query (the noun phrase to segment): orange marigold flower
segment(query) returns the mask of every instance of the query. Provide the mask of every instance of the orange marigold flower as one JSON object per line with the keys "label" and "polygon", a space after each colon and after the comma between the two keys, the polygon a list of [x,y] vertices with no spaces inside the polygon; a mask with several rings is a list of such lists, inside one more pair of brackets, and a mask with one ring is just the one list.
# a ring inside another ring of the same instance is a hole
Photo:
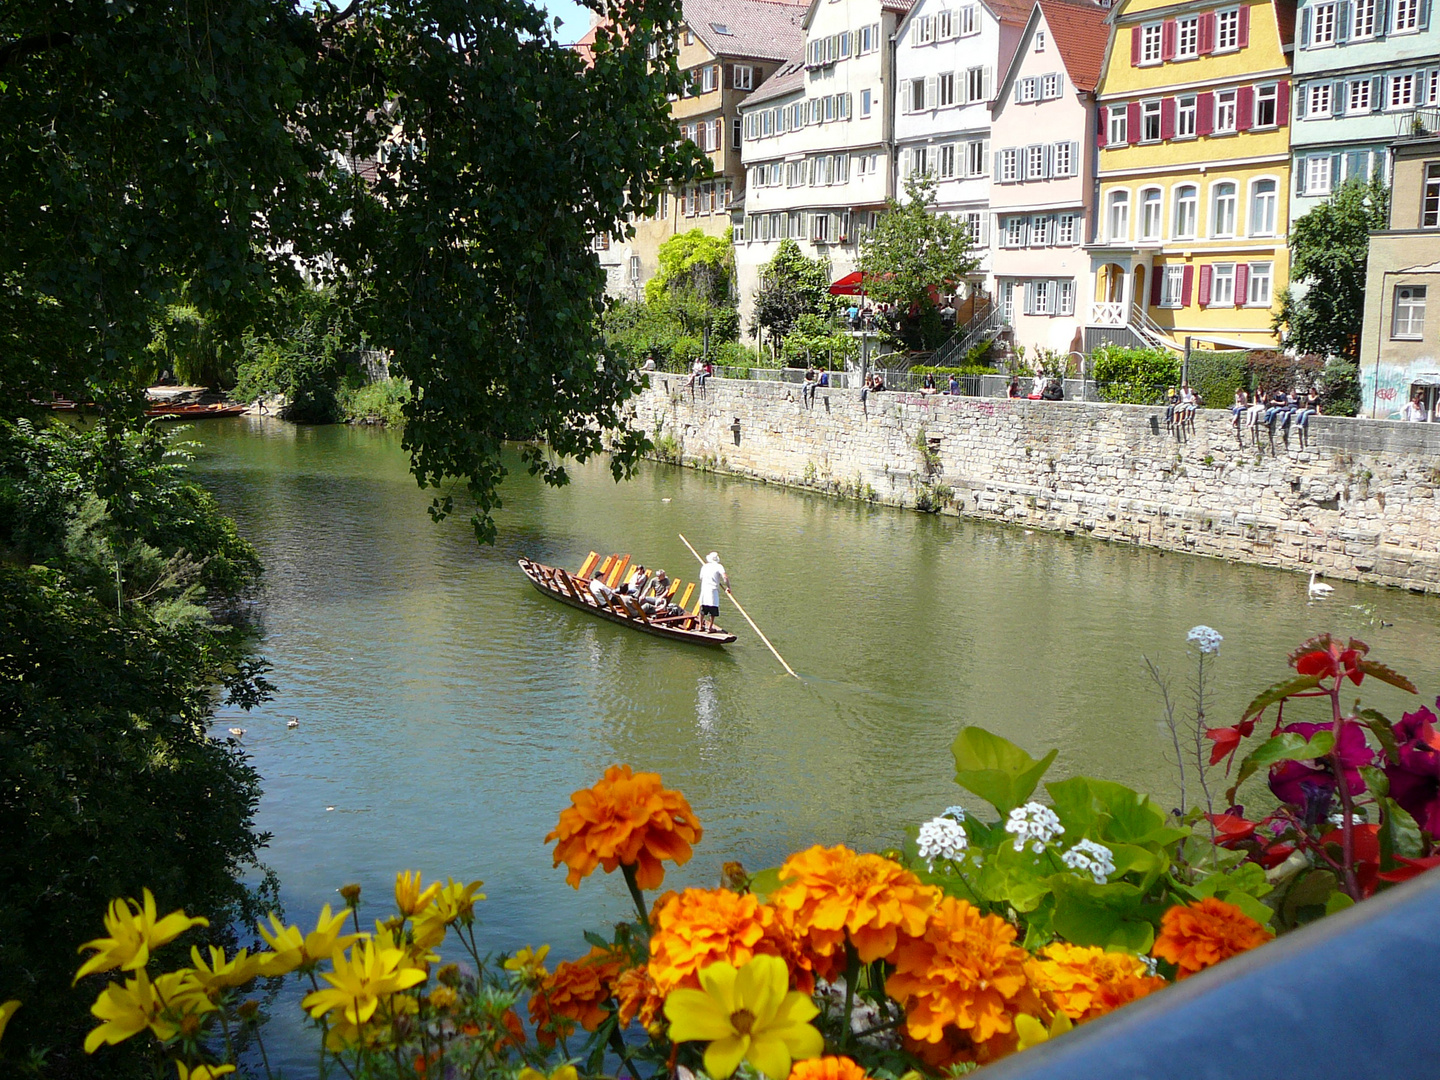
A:
{"label": "orange marigold flower", "polygon": [[658,1020],[665,996],[659,989],[647,965],[624,970],[616,979],[615,988],[619,1019],[623,1027],[638,1017],[642,1026],[654,1035],[661,1029]]}
{"label": "orange marigold flower", "polygon": [[604,1004],[613,996],[615,982],[625,965],[623,958],[608,950],[593,947],[588,954],[578,960],[561,962],[530,999],[529,1006],[530,1017],[537,1030],[537,1040],[543,1045],[552,1046],[557,1034],[568,1035],[576,1022],[591,1032],[596,1029],[605,1016]]}
{"label": "orange marigold flower", "polygon": [[546,836],[546,842],[558,841],[553,855],[555,867],[564,862],[568,867],[567,882],[575,887],[599,865],[608,873],[623,865],[635,867],[636,884],[642,889],[658,888],[664,880],[663,859],[684,865],[692,855],[692,845],[700,840],[703,830],[683,794],[663,787],[658,773],[633,773],[627,764],[608,767],[601,782],[572,794],[572,806],[561,812],[556,829]]}
{"label": "orange marigold flower", "polygon": [[518,1048],[524,1047],[526,1040],[526,1035],[523,1023],[513,1008],[506,1008],[501,1017],[501,1022],[507,1033],[500,1041],[501,1046],[508,1044]]}
{"label": "orange marigold flower", "polygon": [[886,982],[886,991],[906,1009],[908,1033],[917,1040],[934,1044],[946,1039],[946,1028],[956,1028],[979,1048],[997,1038],[1013,1044],[1013,1013],[1036,1013],[1040,1003],[1029,983],[1025,969],[1026,953],[1014,944],[1015,927],[996,916],[984,914],[966,901],[943,896],[921,935],[902,941],[892,958],[896,968]]}
{"label": "orange marigold flower", "polygon": [[847,1056],[823,1056],[794,1063],[789,1080],[869,1080],[863,1067]]}
{"label": "orange marigold flower", "polygon": [[842,845],[827,849],[818,845],[790,857],[781,868],[782,887],[771,896],[772,905],[793,915],[794,930],[805,947],[817,958],[834,958],[830,963],[817,965],[829,977],[843,968],[839,963],[847,936],[863,963],[891,956],[901,934],[912,938],[923,933],[939,894],[899,864],[875,855],[859,854]]}
{"label": "orange marigold flower", "polygon": [[1161,930],[1151,951],[1153,956],[1170,961],[1178,968],[1178,978],[1182,979],[1271,940],[1273,933],[1248,916],[1239,907],[1208,896],[1197,903],[1173,906],[1163,914]]}
{"label": "orange marigold flower", "polygon": [[786,960],[798,988],[808,993],[813,991],[813,976],[799,956],[791,933],[778,917],[774,908],[760,902],[754,894],[740,894],[724,889],[689,889],[674,895],[653,915],[649,970],[662,997],[677,987],[700,988],[699,970],[721,960],[739,968],[758,955],[774,955]]}
{"label": "orange marigold flower", "polygon": [[1145,963],[1131,954],[1120,952],[1106,952],[1100,948],[1054,943],[1046,947],[1026,964],[1026,971],[1033,987],[1044,996],[1052,1007],[1061,1011],[1072,1021],[1079,1022],[1099,1017],[1167,985],[1164,979],[1149,975]]}

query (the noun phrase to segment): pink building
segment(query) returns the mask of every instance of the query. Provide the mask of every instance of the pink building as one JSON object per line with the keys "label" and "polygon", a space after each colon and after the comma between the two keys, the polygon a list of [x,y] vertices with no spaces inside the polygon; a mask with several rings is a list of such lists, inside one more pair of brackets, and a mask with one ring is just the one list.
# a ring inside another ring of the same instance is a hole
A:
{"label": "pink building", "polygon": [[1095,89],[1108,44],[1107,10],[1095,4],[1036,0],[1014,55],[997,90],[992,112],[991,263],[997,299],[1019,345],[1065,352],[1082,349],[1083,314],[1089,305],[1090,260],[1084,248],[1095,205]]}

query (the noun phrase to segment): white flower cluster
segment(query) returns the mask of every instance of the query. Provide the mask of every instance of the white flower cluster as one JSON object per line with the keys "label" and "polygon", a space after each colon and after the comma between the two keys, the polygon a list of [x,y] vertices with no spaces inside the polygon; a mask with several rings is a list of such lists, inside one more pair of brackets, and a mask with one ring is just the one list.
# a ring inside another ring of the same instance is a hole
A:
{"label": "white flower cluster", "polygon": [[1051,809],[1033,801],[1010,811],[1005,827],[1006,832],[1015,834],[1014,849],[1017,853],[1023,851],[1026,843],[1030,842],[1032,851],[1037,854],[1042,853],[1046,846],[1065,831],[1058,818]]}
{"label": "white flower cluster", "polygon": [[1205,625],[1198,625],[1190,630],[1187,636],[1187,640],[1195,644],[1203,654],[1217,654],[1223,639],[1222,635],[1217,631]]}
{"label": "white flower cluster", "polygon": [[918,848],[920,857],[925,859],[932,870],[935,859],[940,858],[951,860],[960,859],[968,845],[968,837],[962,825],[947,814],[933,818],[920,826],[918,836]]}
{"label": "white flower cluster", "polygon": [[1082,839],[1061,856],[1062,862],[1072,869],[1090,874],[1098,884],[1106,884],[1110,875],[1115,872],[1112,850],[1103,845],[1087,839]]}
{"label": "white flower cluster", "polygon": [[955,821],[963,823],[966,819],[966,812],[962,806],[957,805],[953,805],[948,807],[943,811],[941,816],[954,819]]}

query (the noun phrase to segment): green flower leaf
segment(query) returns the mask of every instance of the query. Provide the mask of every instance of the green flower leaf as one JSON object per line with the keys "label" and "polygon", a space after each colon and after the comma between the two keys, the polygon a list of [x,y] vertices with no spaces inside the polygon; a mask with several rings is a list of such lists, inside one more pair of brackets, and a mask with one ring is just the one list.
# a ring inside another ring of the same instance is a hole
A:
{"label": "green flower leaf", "polygon": [[1321,729],[1309,740],[1299,733],[1288,732],[1274,736],[1258,747],[1246,757],[1245,763],[1257,769],[1288,760],[1311,760],[1328,754],[1334,748],[1335,738],[1333,731]]}
{"label": "green flower leaf", "polygon": [[1359,669],[1369,676],[1413,694],[1418,692],[1414,684],[1408,679],[1383,664],[1368,660],[1361,660],[1357,665]]}
{"label": "green flower leaf", "polygon": [[980,727],[972,725],[963,728],[951,748],[956,762],[956,783],[990,803],[1002,816],[1028,800],[1059,751],[1053,749],[1043,758],[1037,761],[1017,745]]}
{"label": "green flower leaf", "polygon": [[1298,677],[1272,685],[1251,701],[1241,717],[1242,721],[1260,713],[1268,706],[1295,694],[1315,688],[1319,683],[1319,676],[1308,675]]}

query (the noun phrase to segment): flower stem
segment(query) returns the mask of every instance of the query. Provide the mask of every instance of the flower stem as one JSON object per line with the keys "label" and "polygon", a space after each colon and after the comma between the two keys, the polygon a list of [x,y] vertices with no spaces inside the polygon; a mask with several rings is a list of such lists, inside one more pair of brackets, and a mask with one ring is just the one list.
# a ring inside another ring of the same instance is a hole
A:
{"label": "flower stem", "polygon": [[1337,675],[1331,694],[1335,749],[1331,755],[1332,767],[1335,773],[1337,788],[1341,796],[1342,812],[1342,854],[1345,891],[1354,900],[1359,901],[1361,897],[1355,872],[1354,857],[1354,839],[1352,815],[1353,802],[1344,766],[1339,757],[1339,748],[1343,725],[1340,707],[1340,691],[1341,677]]}
{"label": "flower stem", "polygon": [[860,968],[860,959],[853,945],[847,938],[845,948],[847,961],[845,977],[846,981],[841,1048],[848,1049],[853,1037],[851,1020],[855,990]]}
{"label": "flower stem", "polygon": [[636,881],[635,870],[633,864],[622,864],[622,873],[628,889],[636,907],[641,925],[648,934],[650,928],[647,911],[643,894]]}

